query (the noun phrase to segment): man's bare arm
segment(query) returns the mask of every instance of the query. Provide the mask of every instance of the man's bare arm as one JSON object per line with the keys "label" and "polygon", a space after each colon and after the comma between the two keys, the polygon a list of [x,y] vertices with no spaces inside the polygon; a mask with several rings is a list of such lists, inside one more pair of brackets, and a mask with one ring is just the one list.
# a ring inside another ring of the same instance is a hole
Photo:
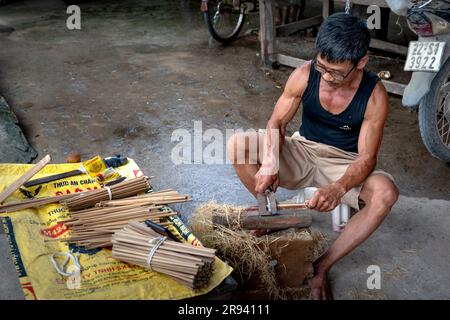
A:
{"label": "man's bare arm", "polygon": [[344,175],[337,181],[325,187],[318,190],[317,194],[310,202],[310,207],[314,208],[320,211],[331,211],[339,204],[341,199],[346,192],[362,183],[375,168],[377,161],[377,157],[382,138],[384,126],[387,118],[388,110],[388,95],[382,83],[378,82],[368,103],[360,132],[358,143],[358,156],[354,162],[348,167]]}
{"label": "man's bare arm", "polygon": [[374,169],[376,165],[378,152],[381,144],[385,122],[386,122],[388,111],[388,97],[385,89],[381,82],[378,83],[368,104],[362,125],[358,142],[358,148],[359,154],[357,158],[347,169],[343,177],[339,179],[336,183],[342,186],[346,192],[362,183]]}
{"label": "man's bare arm", "polygon": [[284,136],[287,124],[290,122],[298,110],[302,96],[306,88],[309,75],[310,65],[310,61],[297,68],[292,74],[287,81],[283,93],[278,100],[266,127],[266,134],[264,144],[264,151],[262,157],[262,165],[260,171],[256,177],[256,192],[263,193],[270,185],[275,191],[278,186],[277,167],[279,154],[281,150],[284,140]]}

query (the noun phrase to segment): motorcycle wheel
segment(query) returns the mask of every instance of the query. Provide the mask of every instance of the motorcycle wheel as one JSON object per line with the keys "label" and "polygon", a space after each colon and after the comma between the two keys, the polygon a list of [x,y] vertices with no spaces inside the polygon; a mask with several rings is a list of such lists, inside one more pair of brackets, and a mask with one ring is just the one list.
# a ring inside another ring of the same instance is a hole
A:
{"label": "motorcycle wheel", "polygon": [[432,82],[429,91],[420,102],[419,109],[419,127],[423,142],[430,153],[434,156],[442,160],[450,163],[450,58],[443,65]]}

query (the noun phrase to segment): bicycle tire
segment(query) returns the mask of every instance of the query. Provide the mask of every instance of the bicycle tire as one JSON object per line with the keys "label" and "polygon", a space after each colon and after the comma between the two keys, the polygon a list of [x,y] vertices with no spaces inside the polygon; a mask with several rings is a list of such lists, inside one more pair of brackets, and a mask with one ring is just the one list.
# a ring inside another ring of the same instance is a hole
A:
{"label": "bicycle tire", "polygon": [[229,44],[237,39],[245,21],[245,14],[243,9],[239,15],[239,19],[233,31],[229,34],[225,36],[222,36],[218,34],[214,28],[214,26],[212,20],[210,8],[211,1],[208,1],[208,8],[207,10],[203,12],[203,16],[206,26],[207,24],[208,31],[210,34],[215,40],[224,44]]}

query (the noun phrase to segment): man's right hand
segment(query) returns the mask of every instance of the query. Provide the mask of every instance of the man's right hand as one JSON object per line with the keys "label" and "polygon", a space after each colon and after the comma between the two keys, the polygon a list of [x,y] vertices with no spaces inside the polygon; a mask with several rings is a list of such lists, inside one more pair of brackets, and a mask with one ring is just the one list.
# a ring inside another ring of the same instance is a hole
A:
{"label": "man's right hand", "polygon": [[279,185],[279,178],[278,173],[273,175],[267,175],[261,174],[261,170],[260,170],[256,173],[255,178],[255,189],[256,193],[260,193],[263,194],[269,186],[272,190],[275,193]]}

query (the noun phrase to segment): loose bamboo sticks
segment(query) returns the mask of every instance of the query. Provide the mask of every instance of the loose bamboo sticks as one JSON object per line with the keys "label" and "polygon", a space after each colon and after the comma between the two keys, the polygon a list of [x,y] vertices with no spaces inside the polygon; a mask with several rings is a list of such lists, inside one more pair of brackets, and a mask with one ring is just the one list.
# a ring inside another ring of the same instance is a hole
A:
{"label": "loose bamboo sticks", "polygon": [[61,201],[66,200],[72,197],[79,196],[75,193],[73,194],[69,194],[57,196],[39,198],[7,203],[7,204],[0,206],[0,212],[9,212],[22,210],[32,208],[36,208],[48,204],[57,203]]}
{"label": "loose bamboo sticks", "polygon": [[[36,208],[46,204],[57,203],[59,202],[66,205],[69,209],[69,211],[75,211],[88,208],[93,206],[100,201],[110,199],[108,189],[106,188],[101,188],[101,189],[86,191],[80,193],[76,193],[57,196],[34,199],[29,199],[21,201],[8,203],[4,205],[0,205],[0,212],[9,212],[32,208]],[[125,181],[109,187],[111,194],[111,198],[118,199],[137,195],[138,193],[147,191],[150,187],[147,177],[140,177]]]}
{"label": "loose bamboo sticks", "polygon": [[92,207],[99,202],[108,200],[124,198],[137,195],[139,193],[147,191],[150,187],[147,177],[139,177],[137,178],[131,179],[111,186],[95,190],[82,193],[74,197],[69,199],[64,203],[70,211],[76,211]]}
{"label": "loose bamboo sticks", "polygon": [[160,235],[143,224],[136,221],[132,221],[113,235],[113,257],[119,260],[151,269],[151,270],[165,274],[182,284],[192,289],[197,289],[207,285],[213,273],[213,262],[216,250],[203,247],[196,247],[188,244],[180,243],[167,239],[162,240]]}
{"label": "loose bamboo sticks", "polygon": [[128,197],[125,199],[114,200],[108,201],[102,201],[97,204],[97,206],[106,207],[120,206],[133,205],[156,205],[176,203],[189,201],[191,200],[188,195],[180,194],[178,192],[171,189],[160,191],[132,197]]}
{"label": "loose bamboo sticks", "polygon": [[112,245],[111,238],[112,234],[122,228],[130,221],[135,220],[141,222],[148,220],[163,226],[169,226],[171,222],[162,222],[164,218],[177,215],[178,214],[162,204],[182,202],[190,200],[188,195],[183,195],[171,189],[159,191],[137,196],[138,188],[148,188],[148,181],[144,178],[138,178],[129,181],[128,185],[124,182],[111,187],[108,197],[113,198],[117,196],[120,200],[115,200],[101,201],[105,194],[102,190],[97,190],[93,193],[75,198],[66,201],[66,205],[69,209],[71,218],[63,222],[71,229],[71,236],[62,240],[66,242],[73,243],[84,246],[89,249],[108,246]]}
{"label": "loose bamboo sticks", "polygon": [[129,206],[109,207],[105,208],[101,207],[96,207],[79,211],[70,212],[71,218],[63,223],[72,230],[70,238],[61,239],[61,241],[72,243],[83,246],[89,249],[108,246],[112,246],[111,238],[114,233],[124,227],[129,221],[134,220],[142,222],[146,220],[150,220],[161,225],[166,226],[171,223],[166,222],[162,223],[161,219],[178,214],[167,207],[151,205],[150,206],[130,205]]}

